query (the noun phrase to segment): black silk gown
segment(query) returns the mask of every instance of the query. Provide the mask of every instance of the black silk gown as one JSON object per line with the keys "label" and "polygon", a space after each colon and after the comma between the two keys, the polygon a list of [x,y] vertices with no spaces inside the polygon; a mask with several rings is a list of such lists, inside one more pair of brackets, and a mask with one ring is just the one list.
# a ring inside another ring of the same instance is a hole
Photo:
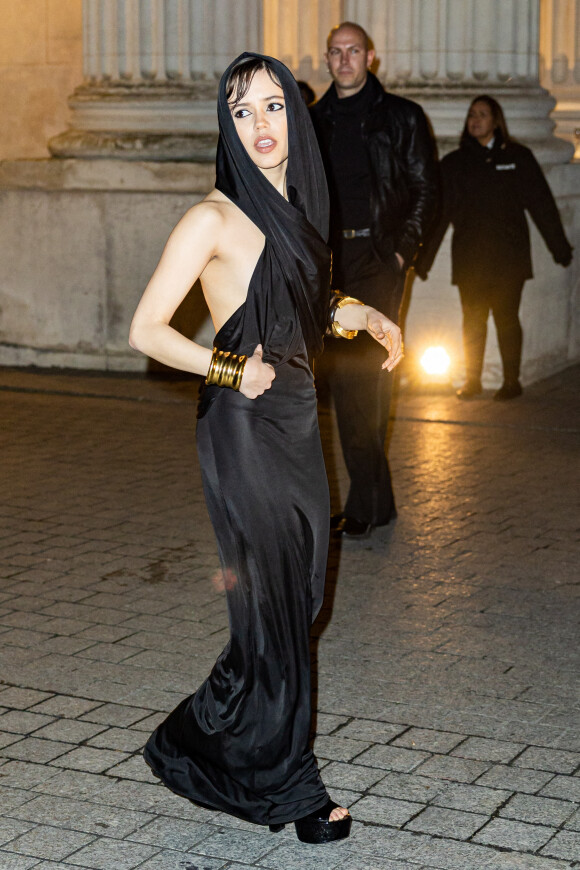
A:
{"label": "black silk gown", "polygon": [[288,202],[254,166],[239,140],[225,98],[226,71],[220,85],[218,108],[220,127],[216,187],[240,207],[265,235],[265,246],[255,268],[245,302],[216,334],[215,347],[250,356],[261,342],[265,360],[276,368],[272,387],[254,401],[228,388],[205,387],[198,411],[197,442],[207,506],[216,533],[227,598],[231,638],[205,682],[170,714],[147,741],[145,760],[168,787],[196,803],[261,825],[293,821],[323,806],[327,798],[308,739],[311,719],[309,629],[322,601],[328,544],[329,496],[318,428],[311,359],[320,349],[328,309],[330,256],[326,244],[328,209],[324,174],[308,115],[291,73],[278,60],[266,59],[283,86],[289,127]]}

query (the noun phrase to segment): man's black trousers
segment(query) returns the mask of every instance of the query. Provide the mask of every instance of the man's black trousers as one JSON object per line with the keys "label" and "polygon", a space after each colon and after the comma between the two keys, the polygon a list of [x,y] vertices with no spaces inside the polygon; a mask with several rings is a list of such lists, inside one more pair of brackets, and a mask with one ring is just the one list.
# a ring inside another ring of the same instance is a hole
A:
{"label": "man's black trousers", "polygon": [[[350,479],[350,488],[343,512],[345,516],[376,526],[386,524],[395,514],[395,504],[385,447],[392,388],[393,374],[381,368],[388,352],[365,332],[360,332],[353,341],[329,336],[325,342],[325,349],[317,368],[317,383],[320,377],[330,390],[334,403],[343,455]],[[404,274],[395,265],[391,268],[377,263],[372,274],[345,283],[339,290],[380,310],[397,323],[404,286]]]}

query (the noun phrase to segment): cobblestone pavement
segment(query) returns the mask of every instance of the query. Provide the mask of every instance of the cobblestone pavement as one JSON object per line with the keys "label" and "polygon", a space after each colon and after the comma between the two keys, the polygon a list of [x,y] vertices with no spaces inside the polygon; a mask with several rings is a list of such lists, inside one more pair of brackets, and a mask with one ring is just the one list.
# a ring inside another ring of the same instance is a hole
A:
{"label": "cobblestone pavement", "polygon": [[[577,410],[579,367],[528,389],[523,398],[503,406],[485,399],[462,405],[451,395],[400,395],[390,445],[400,518],[365,542],[350,542],[331,552],[327,603],[316,625],[317,712],[315,749],[332,796],[350,804],[355,821],[350,840],[318,848],[299,844],[291,827],[280,835],[195,807],[154,782],[139,753],[156,722],[203,679],[228,637],[224,600],[211,583],[218,567],[213,536],[204,508],[194,444],[194,388],[188,382],[0,370],[2,488],[0,495],[0,870],[91,868],[98,870],[293,870],[561,870],[580,866],[580,735],[578,647],[578,514],[580,421]],[[330,411],[321,415],[334,499],[345,484],[343,468],[334,466],[335,438]]]}

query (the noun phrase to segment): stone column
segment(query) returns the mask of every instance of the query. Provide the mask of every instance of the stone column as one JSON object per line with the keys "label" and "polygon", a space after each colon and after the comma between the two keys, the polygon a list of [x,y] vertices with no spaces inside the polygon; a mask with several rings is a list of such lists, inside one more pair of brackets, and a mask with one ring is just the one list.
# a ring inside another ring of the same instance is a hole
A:
{"label": "stone column", "polygon": [[575,158],[580,160],[580,0],[543,0],[541,8],[540,47],[540,75],[543,86],[549,90],[558,102],[551,116],[556,123],[556,134],[573,144],[575,148]]}
{"label": "stone column", "polygon": [[117,157],[142,160],[213,160],[217,129],[216,107],[217,81],[230,60],[244,50],[260,50],[262,45],[261,24],[261,0],[212,0],[211,4],[204,0],[83,0],[85,82],[71,97],[72,120],[70,129],[49,142],[51,153],[58,157]]}
{"label": "stone column", "polygon": [[367,29],[374,43],[378,59],[377,74],[387,89],[395,90],[420,102],[430,117],[443,153],[456,145],[470,101],[476,94],[488,93],[498,99],[504,109],[510,130],[514,136],[532,145],[539,160],[550,163],[566,162],[571,156],[570,146],[553,136],[553,122],[548,118],[555,101],[540,85],[538,66],[539,32],[539,0],[387,0],[344,0],[343,17],[360,23]]}
{"label": "stone column", "polygon": [[292,70],[297,78],[306,81],[320,93],[330,81],[323,58],[328,30],[341,21],[341,0],[319,0],[315,3],[310,0],[264,0],[263,6],[264,22],[264,43],[266,53],[279,58]]}

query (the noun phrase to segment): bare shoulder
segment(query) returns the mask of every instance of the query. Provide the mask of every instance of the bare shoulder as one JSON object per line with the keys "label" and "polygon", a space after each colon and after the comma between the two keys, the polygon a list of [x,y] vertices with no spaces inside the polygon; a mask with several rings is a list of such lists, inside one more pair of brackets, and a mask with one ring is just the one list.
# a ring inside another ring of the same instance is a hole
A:
{"label": "bare shoulder", "polygon": [[249,222],[249,218],[243,213],[239,207],[220,191],[214,188],[204,199],[199,205],[205,207],[208,211],[212,211],[215,215],[224,225],[227,224],[243,222]]}
{"label": "bare shoulder", "polygon": [[179,221],[175,228],[178,233],[200,232],[206,230],[210,231],[219,229],[226,219],[227,215],[227,210],[224,204],[217,199],[212,199],[210,194],[188,210]]}
{"label": "bare shoulder", "polygon": [[227,222],[227,216],[226,207],[217,200],[211,200],[210,195],[203,200],[193,206],[183,215],[170,234],[166,248],[170,252],[175,252],[184,256],[193,250],[203,253],[207,261],[216,255],[220,239],[223,237]]}
{"label": "bare shoulder", "polygon": [[234,223],[245,217],[238,207],[219,191],[214,189],[202,200],[187,211],[180,220],[172,233],[179,237],[189,237],[193,234],[199,239],[207,236],[215,239],[220,238],[224,230]]}

